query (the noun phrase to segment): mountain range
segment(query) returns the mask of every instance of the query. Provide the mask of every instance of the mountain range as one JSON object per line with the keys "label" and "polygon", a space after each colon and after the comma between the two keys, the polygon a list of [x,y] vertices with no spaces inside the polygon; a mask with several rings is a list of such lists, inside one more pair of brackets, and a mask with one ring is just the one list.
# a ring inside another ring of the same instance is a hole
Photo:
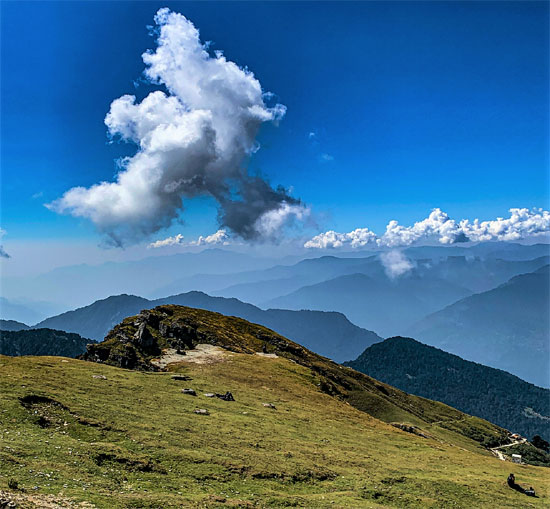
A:
{"label": "mountain range", "polygon": [[408,329],[407,333],[418,340],[473,361],[504,370],[514,374],[527,381],[543,387],[550,387],[550,321],[548,312],[550,304],[548,264],[532,273],[515,276],[506,283],[494,289],[467,297],[421,320]]}
{"label": "mountain range", "polygon": [[98,301],[88,306],[47,319],[34,326],[61,329],[100,341],[105,337],[112,327],[127,317],[135,314],[142,310],[164,304],[176,304],[204,309],[242,318],[269,327],[320,354],[339,362],[354,358],[372,343],[383,340],[377,334],[354,325],[341,312],[295,311],[274,309],[264,310],[238,300],[218,297],[212,297],[200,292],[190,292],[152,301],[144,298],[130,295],[119,295]]}
{"label": "mountain range", "polygon": [[30,328],[30,326],[29,326],[24,323],[13,320],[4,320],[0,319],[0,330],[5,331],[15,331],[26,330]]}
{"label": "mountain range", "polygon": [[538,387],[504,371],[467,361],[439,349],[421,343],[410,338],[394,337],[370,346],[355,360],[344,364],[372,377],[412,394],[443,402],[469,414],[478,416],[514,432],[530,438],[537,434],[550,439],[550,390]]}

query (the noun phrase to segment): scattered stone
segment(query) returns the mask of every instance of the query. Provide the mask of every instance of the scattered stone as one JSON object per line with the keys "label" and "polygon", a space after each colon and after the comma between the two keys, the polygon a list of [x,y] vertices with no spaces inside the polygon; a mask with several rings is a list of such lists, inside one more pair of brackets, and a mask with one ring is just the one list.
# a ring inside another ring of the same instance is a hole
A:
{"label": "scattered stone", "polygon": [[263,403],[263,406],[268,408],[275,409],[276,409],[275,405],[274,405],[271,403]]}
{"label": "scattered stone", "polygon": [[216,396],[216,394],[214,393],[205,393],[204,396],[207,397],[212,398]]}
{"label": "scattered stone", "polygon": [[63,363],[68,363],[69,361],[64,359],[60,361]]}
{"label": "scattered stone", "polygon": [[195,396],[197,395],[195,391],[195,390],[189,388],[185,388],[180,391],[184,394]]}
{"label": "scattered stone", "polygon": [[198,408],[194,410],[194,413],[201,415],[209,415],[209,411],[205,409],[200,409]]}
{"label": "scattered stone", "polygon": [[104,380],[108,378],[104,375],[98,374],[96,374],[92,376],[95,379],[104,379]]}
{"label": "scattered stone", "polygon": [[180,381],[188,381],[192,380],[192,378],[186,375],[180,374],[174,374],[176,375],[172,375],[171,379],[173,380]]}
{"label": "scattered stone", "polygon": [[432,438],[421,432],[423,431],[421,431],[418,427],[410,425],[399,423],[391,423],[391,425],[401,430],[409,433],[414,434],[423,438]]}
{"label": "scattered stone", "polygon": [[235,401],[235,400],[231,392],[228,391],[224,394],[216,394],[215,396],[220,399],[226,401]]}

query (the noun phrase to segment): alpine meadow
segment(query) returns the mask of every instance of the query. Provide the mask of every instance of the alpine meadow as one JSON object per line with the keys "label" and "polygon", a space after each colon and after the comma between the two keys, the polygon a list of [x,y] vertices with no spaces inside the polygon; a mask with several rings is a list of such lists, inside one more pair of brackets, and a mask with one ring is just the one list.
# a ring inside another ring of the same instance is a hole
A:
{"label": "alpine meadow", "polygon": [[0,509],[364,508],[459,509],[541,508],[550,506],[550,6],[546,1],[250,1],[0,1]]}

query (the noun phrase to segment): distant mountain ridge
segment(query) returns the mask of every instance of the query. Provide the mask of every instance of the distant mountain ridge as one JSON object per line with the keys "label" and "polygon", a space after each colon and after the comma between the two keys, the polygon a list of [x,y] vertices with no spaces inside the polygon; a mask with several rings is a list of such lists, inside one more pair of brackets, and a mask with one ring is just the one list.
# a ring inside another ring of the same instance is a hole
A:
{"label": "distant mountain ridge", "polygon": [[18,321],[12,320],[6,320],[0,319],[0,330],[5,331],[14,331],[25,330],[30,329],[30,326],[29,326],[24,323]]}
{"label": "distant mountain ridge", "polygon": [[[304,287],[322,283],[343,276],[358,274],[363,274],[387,285],[391,284],[379,255],[366,253],[367,256],[360,256],[349,258],[325,255],[317,258],[308,258],[292,265],[278,265],[265,269],[225,274],[198,274],[171,281],[169,285],[159,288],[146,295],[153,298],[195,290],[218,296],[231,297],[263,307],[270,307],[272,299],[281,298]],[[425,279],[434,280],[443,280],[452,285],[467,289],[471,293],[476,293],[494,288],[516,275],[533,271],[550,262],[550,255],[546,254],[532,259],[509,260],[494,258],[482,258],[474,254],[486,250],[462,249],[427,247],[406,249],[404,253],[413,253],[410,259],[412,270],[407,277],[418,277],[420,282]],[[527,251],[533,254],[542,252],[538,249]],[[523,245],[519,252],[523,252],[528,247]],[[506,254],[498,250],[496,254]]]}
{"label": "distant mountain ridge", "polygon": [[548,311],[550,307],[548,264],[534,272],[513,277],[506,283],[492,290],[467,297],[421,320],[408,329],[407,334],[423,342],[468,359],[510,372],[527,381],[543,387],[550,387],[550,320]]}
{"label": "distant mountain ridge", "polygon": [[313,285],[304,287],[286,296],[277,298],[265,303],[265,307],[274,307],[298,310],[304,309],[325,311],[334,310],[342,313],[359,326],[374,330],[382,336],[388,336],[404,330],[416,321],[430,313],[471,294],[469,290],[441,279],[433,279],[425,278],[421,280],[414,274],[397,278],[392,281],[377,278],[360,273],[356,273],[339,277]]}
{"label": "distant mountain ridge", "polygon": [[409,393],[445,403],[469,414],[483,418],[509,430],[530,438],[537,434],[547,439],[550,438],[550,390],[538,387],[506,372],[468,361],[439,349],[423,344],[411,338],[395,337],[373,345],[366,349],[356,360],[344,363],[348,366]]}
{"label": "distant mountain ridge", "polygon": [[[277,263],[294,263],[300,258],[291,256],[281,259],[263,257],[217,248],[210,248],[197,252],[191,252],[162,256],[152,256],[135,261],[107,262],[96,265],[83,264],[56,268],[49,272],[31,277],[11,277],[3,278],[2,284],[4,296],[26,296],[31,295],[38,300],[47,300],[64,308],[84,305],[92,301],[105,298],[110,295],[123,293],[143,295],[157,287],[166,285],[175,279],[191,276],[198,273],[211,273],[220,274],[267,268]],[[35,323],[46,315],[42,315],[35,320],[18,318],[27,323]],[[17,319],[17,316],[3,316],[2,318]],[[73,284],[78,280],[78,286]]]}
{"label": "distant mountain ridge", "polygon": [[342,313],[311,311],[296,311],[277,309],[263,310],[255,306],[237,300],[218,297],[212,297],[201,292],[191,292],[152,301],[132,295],[120,295],[97,301],[90,305],[49,318],[34,327],[47,327],[65,330],[101,341],[112,327],[127,317],[137,314],[142,310],[165,304],[175,304],[204,309],[242,318],[266,326],[316,352],[339,362],[355,357],[371,344],[383,340],[377,334],[354,325]]}

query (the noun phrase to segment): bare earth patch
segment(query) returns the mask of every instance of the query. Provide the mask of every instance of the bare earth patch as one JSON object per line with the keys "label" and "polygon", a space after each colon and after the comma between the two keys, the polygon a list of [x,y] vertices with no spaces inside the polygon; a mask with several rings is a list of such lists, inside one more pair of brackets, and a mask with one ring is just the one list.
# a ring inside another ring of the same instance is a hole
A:
{"label": "bare earth patch", "polygon": [[168,364],[175,363],[186,362],[200,364],[211,364],[217,362],[223,361],[225,357],[229,357],[233,355],[223,348],[207,344],[199,344],[192,350],[186,350],[185,354],[178,354],[175,349],[166,349],[163,354],[159,359],[150,362],[163,370]]}

